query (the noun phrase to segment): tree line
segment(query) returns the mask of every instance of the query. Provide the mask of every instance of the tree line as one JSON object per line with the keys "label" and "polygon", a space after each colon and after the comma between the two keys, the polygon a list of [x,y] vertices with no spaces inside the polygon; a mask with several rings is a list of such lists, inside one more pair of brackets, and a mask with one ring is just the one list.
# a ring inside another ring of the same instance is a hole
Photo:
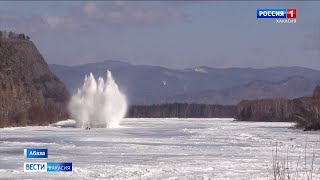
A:
{"label": "tree line", "polygon": [[278,121],[297,122],[296,127],[301,128],[305,130],[320,130],[320,86],[317,86],[314,91],[313,95],[309,97],[305,97],[297,98],[292,100],[286,99],[275,99],[247,100],[240,102],[237,107],[236,119],[242,121]]}
{"label": "tree line", "polygon": [[0,31],[0,39],[1,37],[6,38],[15,39],[26,40],[30,40],[30,37],[25,35],[26,34],[20,33],[20,34],[12,32],[13,31]]}
{"label": "tree line", "polygon": [[236,106],[228,105],[221,105],[199,104],[176,103],[175,103],[170,104],[165,104],[143,105],[136,105],[130,106],[129,111],[128,109],[127,117],[142,118],[174,118],[172,117],[181,118],[234,118],[236,111]]}
{"label": "tree line", "polygon": [[134,105],[129,108],[127,115],[127,117],[142,118],[174,118],[172,117],[181,118],[234,118],[240,121],[254,121],[277,122],[297,122],[296,127],[305,129],[306,130],[320,130],[320,86],[317,86],[314,91],[313,95],[309,97],[303,97],[290,100],[291,99],[279,98],[271,99],[249,100],[244,100],[236,105],[221,105],[199,104],[176,103],[166,104],[144,105]]}

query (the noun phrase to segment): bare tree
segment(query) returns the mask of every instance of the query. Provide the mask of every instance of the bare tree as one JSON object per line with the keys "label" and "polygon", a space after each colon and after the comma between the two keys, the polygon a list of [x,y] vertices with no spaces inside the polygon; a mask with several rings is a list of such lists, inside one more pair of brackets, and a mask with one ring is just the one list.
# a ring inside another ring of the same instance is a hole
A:
{"label": "bare tree", "polygon": [[18,39],[25,40],[26,39],[24,34],[19,34],[18,37]]}
{"label": "bare tree", "polygon": [[15,36],[14,32],[10,31],[8,37],[10,38],[14,38]]}

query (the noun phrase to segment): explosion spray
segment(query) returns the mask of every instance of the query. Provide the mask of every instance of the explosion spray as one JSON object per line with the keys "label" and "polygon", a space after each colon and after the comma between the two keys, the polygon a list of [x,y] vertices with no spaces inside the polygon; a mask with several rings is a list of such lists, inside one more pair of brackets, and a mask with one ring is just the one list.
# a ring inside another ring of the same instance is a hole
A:
{"label": "explosion spray", "polygon": [[69,111],[72,118],[76,120],[76,126],[83,128],[111,128],[118,127],[120,122],[125,116],[127,108],[127,103],[124,94],[120,92],[118,86],[114,80],[110,71],[107,71],[107,78],[106,83],[102,77],[98,77],[98,83],[91,72],[89,76],[86,75],[82,88],[78,89],[77,93],[73,95],[69,104]]}

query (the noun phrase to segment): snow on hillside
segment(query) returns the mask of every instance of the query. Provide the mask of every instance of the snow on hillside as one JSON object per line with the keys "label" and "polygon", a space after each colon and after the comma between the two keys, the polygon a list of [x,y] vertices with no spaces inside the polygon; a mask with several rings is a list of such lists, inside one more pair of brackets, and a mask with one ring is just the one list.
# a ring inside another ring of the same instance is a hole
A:
{"label": "snow on hillside", "polygon": [[196,72],[204,73],[208,73],[206,69],[204,68],[194,68],[193,70]]}

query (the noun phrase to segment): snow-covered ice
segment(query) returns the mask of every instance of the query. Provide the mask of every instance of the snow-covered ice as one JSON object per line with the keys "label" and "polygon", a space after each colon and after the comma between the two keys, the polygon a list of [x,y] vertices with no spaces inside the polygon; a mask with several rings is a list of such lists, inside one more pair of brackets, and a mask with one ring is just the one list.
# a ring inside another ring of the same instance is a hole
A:
{"label": "snow-covered ice", "polygon": [[[319,156],[320,148],[320,132],[305,132],[291,128],[292,123],[237,122],[232,119],[174,119],[126,119],[122,121],[120,128],[108,129],[101,128],[88,130],[77,128],[71,128],[72,120],[65,121],[48,127],[21,127],[0,129],[0,179],[122,179],[258,179],[267,179],[271,176],[272,152],[277,141],[280,153],[288,157],[291,162],[296,163],[299,156],[304,156],[305,147],[307,143],[307,157],[311,157],[315,151],[315,168],[319,168],[320,162]],[[23,162],[47,162],[73,162],[73,172],[58,172],[27,173],[23,172]],[[49,159],[25,159],[23,155],[23,148],[48,148],[49,154]]]}

